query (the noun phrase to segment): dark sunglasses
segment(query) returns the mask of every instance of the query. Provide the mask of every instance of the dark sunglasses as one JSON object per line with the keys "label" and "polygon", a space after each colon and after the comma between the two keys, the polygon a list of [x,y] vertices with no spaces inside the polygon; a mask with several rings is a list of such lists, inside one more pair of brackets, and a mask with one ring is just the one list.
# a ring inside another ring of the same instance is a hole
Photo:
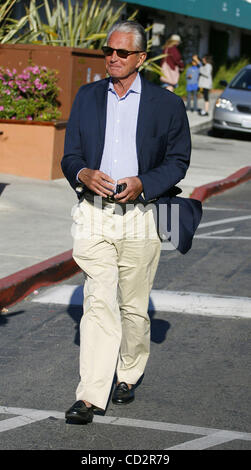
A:
{"label": "dark sunglasses", "polygon": [[142,52],[145,52],[143,51],[130,51],[123,49],[115,49],[111,47],[107,46],[103,46],[102,49],[103,52],[105,56],[111,56],[115,50],[118,56],[118,57],[122,58],[126,58],[130,55]]}

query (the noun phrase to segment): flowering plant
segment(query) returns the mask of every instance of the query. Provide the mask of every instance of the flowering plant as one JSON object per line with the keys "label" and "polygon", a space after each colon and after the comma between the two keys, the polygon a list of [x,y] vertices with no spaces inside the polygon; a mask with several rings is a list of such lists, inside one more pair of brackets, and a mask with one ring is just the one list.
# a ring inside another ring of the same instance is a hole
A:
{"label": "flowering plant", "polygon": [[57,101],[57,97],[59,90],[56,83],[57,81],[56,72],[44,66],[33,65],[26,67],[19,75],[15,69],[11,70],[7,68],[0,67],[0,119],[34,120],[39,121],[48,121],[59,118],[61,114],[58,108],[59,104]]}

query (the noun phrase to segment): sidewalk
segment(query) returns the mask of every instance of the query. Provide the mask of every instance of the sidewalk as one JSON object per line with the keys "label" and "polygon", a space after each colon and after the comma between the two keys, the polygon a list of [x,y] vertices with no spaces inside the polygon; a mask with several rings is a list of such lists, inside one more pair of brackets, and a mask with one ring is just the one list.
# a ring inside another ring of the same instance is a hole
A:
{"label": "sidewalk", "polygon": [[[4,299],[3,291],[6,286],[16,285],[15,289],[18,290],[18,285],[33,276],[38,276],[41,271],[48,272],[48,282],[43,280],[43,285],[50,284],[53,278],[60,269],[66,278],[72,269],[71,258],[72,237],[70,232],[71,226],[71,209],[77,202],[77,198],[66,179],[62,179],[51,181],[44,181],[4,174],[0,174],[0,218],[1,222],[0,243],[0,254],[1,258],[0,273],[0,306],[11,304]],[[212,193],[217,192],[215,181],[225,178],[250,164],[250,156],[245,156],[241,159],[238,154],[238,160],[234,153],[228,155],[228,162],[219,162],[217,156],[213,151],[209,152],[202,152],[195,147],[192,154],[191,165],[186,177],[179,185],[183,189],[182,197],[189,197],[197,187],[206,184],[211,184]],[[212,117],[213,103],[211,103],[209,117],[202,117],[196,113],[188,112],[188,117],[192,133],[192,140],[203,139],[203,136],[195,136],[193,133],[202,128],[209,127]],[[27,296],[29,289],[34,289],[36,284],[25,286]],[[199,99],[199,107],[203,108],[203,101]],[[11,291],[11,296],[18,296],[17,292]],[[205,199],[199,193],[198,199]]]}
{"label": "sidewalk", "polygon": [[[250,177],[250,153],[241,151],[241,142],[235,141],[229,141],[227,142],[222,139],[217,140],[218,144],[222,142],[222,149],[225,148],[225,156],[221,155],[220,161],[214,146],[214,140],[210,137],[206,137],[206,135],[198,135],[197,133],[206,129],[210,129],[212,124],[212,119],[215,102],[221,92],[211,93],[210,99],[209,116],[201,116],[197,113],[189,111],[187,113],[191,131],[192,139],[192,150],[191,163],[186,176],[178,185],[182,190],[182,197],[193,197],[196,199],[203,200],[211,195],[216,193],[221,189],[225,189],[245,180],[246,176]],[[203,110],[204,99],[198,99],[198,108]],[[200,187],[204,185],[210,185],[207,189]],[[227,178],[229,180],[221,182]],[[199,187],[200,190],[194,189]]]}
{"label": "sidewalk", "polygon": [[72,247],[72,239],[70,231],[71,225],[71,209],[77,202],[77,198],[66,179],[62,179],[51,181],[38,180],[10,175],[0,174],[0,218],[1,222],[0,241],[0,279],[15,272],[28,267],[64,252]]}

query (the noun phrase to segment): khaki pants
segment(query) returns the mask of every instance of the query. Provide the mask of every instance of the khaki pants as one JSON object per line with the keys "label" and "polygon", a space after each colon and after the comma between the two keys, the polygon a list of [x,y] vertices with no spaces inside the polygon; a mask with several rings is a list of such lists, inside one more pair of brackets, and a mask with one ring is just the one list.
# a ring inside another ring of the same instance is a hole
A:
{"label": "khaki pants", "polygon": [[128,211],[123,210],[122,205],[104,202],[99,207],[95,207],[93,201],[86,199],[75,208],[73,216],[74,221],[73,228],[74,243],[73,248],[73,256],[76,262],[85,273],[84,296],[84,312],[80,325],[80,382],[76,391],[76,400],[85,400],[102,409],[106,408],[114,376],[116,370],[118,382],[123,381],[130,384],[135,384],[143,373],[149,356],[150,348],[150,322],[148,314],[149,297],[159,260],[161,243],[157,234],[151,209],[144,211],[136,205],[130,204]]}

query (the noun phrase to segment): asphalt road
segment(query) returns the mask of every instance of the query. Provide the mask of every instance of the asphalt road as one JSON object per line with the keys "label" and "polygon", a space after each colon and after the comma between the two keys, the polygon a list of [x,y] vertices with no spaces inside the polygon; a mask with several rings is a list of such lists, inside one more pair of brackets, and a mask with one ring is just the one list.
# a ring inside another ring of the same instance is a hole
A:
{"label": "asphalt road", "polygon": [[[0,449],[5,450],[93,450],[133,450],[142,449],[155,450],[172,449],[180,445],[185,449],[236,450],[251,450],[251,409],[250,405],[251,361],[250,339],[251,329],[251,319],[190,315],[166,311],[151,313],[151,354],[143,379],[137,388],[135,401],[131,405],[119,407],[109,402],[105,416],[97,414],[93,423],[87,426],[65,425],[64,412],[75,400],[75,389],[78,382],[79,322],[82,312],[80,306],[35,303],[33,294],[0,316],[1,360]],[[250,297],[251,191],[251,181],[205,202],[203,218],[191,251],[185,257],[174,251],[163,251],[153,288],[176,291],[201,292],[226,296]],[[61,284],[82,284],[82,275],[78,275]]]}
{"label": "asphalt road", "polygon": [[[191,249],[186,255],[182,255],[175,251],[163,251],[155,282],[157,288],[163,289],[192,291],[223,295],[251,296],[250,276],[251,272],[250,259],[251,235],[251,182],[249,181],[219,195],[210,198],[203,205],[203,216]],[[204,225],[210,223],[212,225]]]}

